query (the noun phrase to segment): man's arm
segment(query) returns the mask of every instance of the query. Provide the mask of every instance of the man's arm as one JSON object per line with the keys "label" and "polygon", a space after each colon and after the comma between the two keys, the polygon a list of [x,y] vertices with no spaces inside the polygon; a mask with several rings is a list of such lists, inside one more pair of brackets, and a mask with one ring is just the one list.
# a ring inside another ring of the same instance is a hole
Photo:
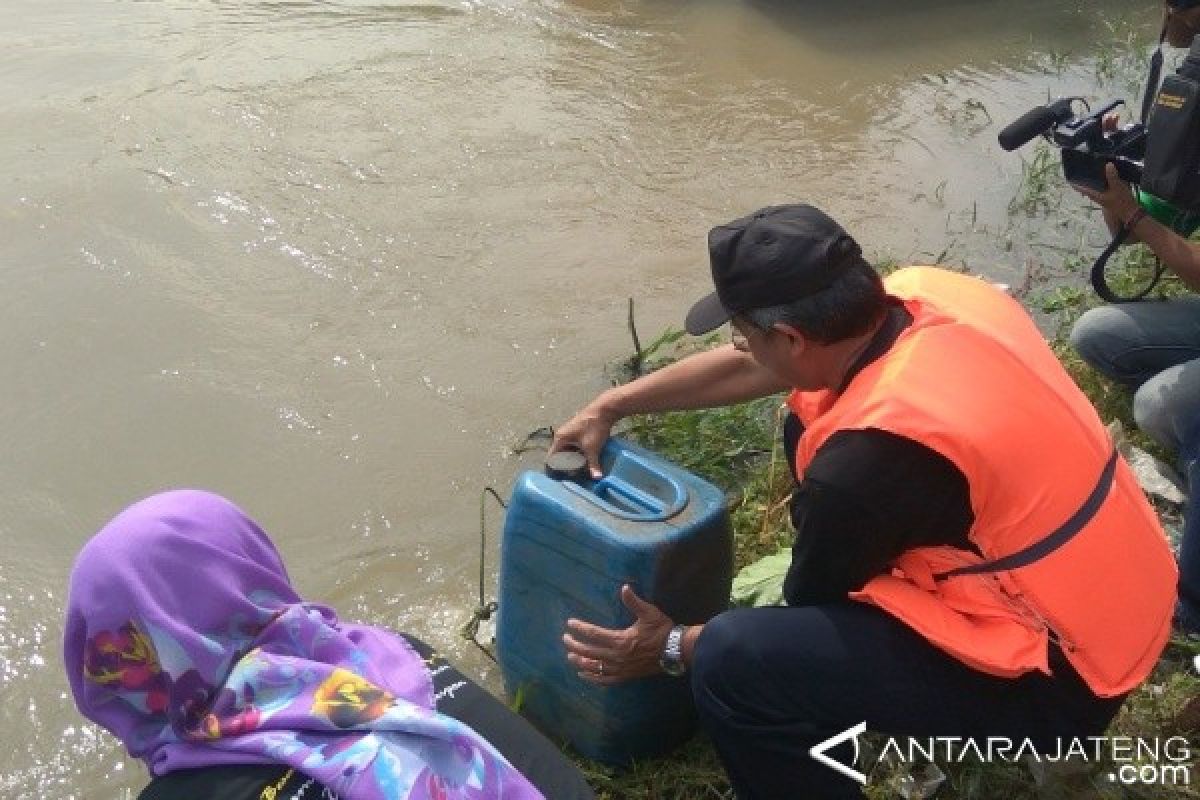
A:
{"label": "man's arm", "polygon": [[1173,272],[1191,289],[1200,291],[1200,243],[1191,242],[1150,216],[1145,216],[1139,221],[1131,232],[1154,253],[1165,266]]}
{"label": "man's arm", "polygon": [[1128,224],[1137,215],[1141,217],[1129,232],[1127,242],[1141,242],[1148,246],[1158,259],[1192,289],[1200,291],[1200,243],[1191,242],[1148,215],[1138,215],[1140,207],[1131,190],[1130,186],[1119,178],[1115,166],[1111,163],[1106,165],[1107,189],[1102,192],[1076,187],[1082,193],[1100,206],[1107,226],[1114,235],[1120,227]]}
{"label": "man's arm", "polygon": [[746,353],[727,345],[690,356],[634,381],[605,391],[564,424],[556,430],[551,453],[569,447],[580,449],[586,456],[594,474],[599,475],[598,456],[614,424],[624,417],[643,413],[708,408],[739,403],[784,391],[787,387]]}

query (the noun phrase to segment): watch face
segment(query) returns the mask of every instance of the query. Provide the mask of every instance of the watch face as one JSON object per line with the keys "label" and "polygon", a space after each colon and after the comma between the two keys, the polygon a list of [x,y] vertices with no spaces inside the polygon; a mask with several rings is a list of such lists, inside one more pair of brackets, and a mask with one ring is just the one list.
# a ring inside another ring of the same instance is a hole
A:
{"label": "watch face", "polygon": [[685,673],[686,668],[682,661],[671,661],[665,658],[660,661],[660,665],[666,674],[675,677],[681,676]]}

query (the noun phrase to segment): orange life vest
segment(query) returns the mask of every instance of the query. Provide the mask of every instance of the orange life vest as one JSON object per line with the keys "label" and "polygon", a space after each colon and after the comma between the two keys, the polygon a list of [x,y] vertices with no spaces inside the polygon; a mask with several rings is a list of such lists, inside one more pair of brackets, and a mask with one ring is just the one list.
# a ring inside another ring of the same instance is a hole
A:
{"label": "orange life vest", "polygon": [[[896,271],[884,281],[890,294],[901,299],[914,319],[888,351],[857,374],[843,392],[793,392],[787,402],[806,427],[797,447],[797,475],[802,475],[823,443],[838,430],[874,428],[891,432],[926,445],[956,464],[968,481],[974,521],[968,535],[984,557],[953,547],[922,547],[902,553],[887,574],[879,575],[850,597],[887,610],[943,650],[980,671],[1010,678],[1036,669],[1048,674],[1047,644],[1054,637],[1073,666],[1098,696],[1114,696],[1132,689],[1151,671],[1169,635],[1178,572],[1159,523],[1127,464],[1114,453],[1112,441],[1091,404],[1066,373],[1030,318],[1017,302],[984,281],[926,266]],[[1010,568],[989,563],[1007,557],[1030,563]],[[980,572],[945,574],[986,561]]]}

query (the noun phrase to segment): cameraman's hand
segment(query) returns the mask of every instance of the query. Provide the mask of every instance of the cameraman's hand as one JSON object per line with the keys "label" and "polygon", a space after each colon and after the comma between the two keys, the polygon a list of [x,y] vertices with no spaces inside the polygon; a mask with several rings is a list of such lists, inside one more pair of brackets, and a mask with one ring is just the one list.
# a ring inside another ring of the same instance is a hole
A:
{"label": "cameraman's hand", "polygon": [[612,426],[620,419],[620,414],[614,411],[606,401],[606,395],[603,394],[558,428],[548,452],[553,453],[566,449],[577,449],[585,455],[589,469],[593,478],[598,479],[603,476],[599,463],[599,454],[610,435]]}
{"label": "cameraman's hand", "polygon": [[1119,112],[1114,111],[1107,114],[1102,118],[1102,130],[1106,133],[1111,133],[1117,130],[1119,124],[1120,116]]}
{"label": "cameraman's hand", "polygon": [[1116,166],[1108,162],[1105,166],[1105,174],[1107,182],[1107,188],[1103,191],[1098,191],[1077,185],[1072,185],[1075,189],[1099,205],[1106,213],[1106,217],[1110,216],[1120,224],[1129,220],[1139,207],[1129,184],[1119,177]]}

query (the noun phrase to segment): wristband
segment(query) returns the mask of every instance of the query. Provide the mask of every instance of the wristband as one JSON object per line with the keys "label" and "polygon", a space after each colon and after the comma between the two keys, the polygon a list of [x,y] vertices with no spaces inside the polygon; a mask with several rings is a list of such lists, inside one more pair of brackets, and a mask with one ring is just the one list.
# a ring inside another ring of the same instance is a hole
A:
{"label": "wristband", "polygon": [[1128,220],[1122,223],[1122,230],[1127,234],[1132,233],[1134,229],[1148,214],[1146,209],[1139,206],[1134,213],[1130,216]]}

